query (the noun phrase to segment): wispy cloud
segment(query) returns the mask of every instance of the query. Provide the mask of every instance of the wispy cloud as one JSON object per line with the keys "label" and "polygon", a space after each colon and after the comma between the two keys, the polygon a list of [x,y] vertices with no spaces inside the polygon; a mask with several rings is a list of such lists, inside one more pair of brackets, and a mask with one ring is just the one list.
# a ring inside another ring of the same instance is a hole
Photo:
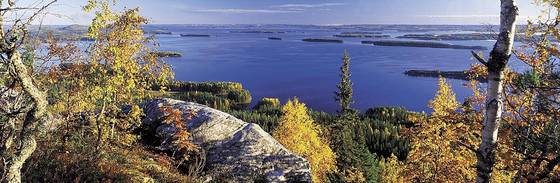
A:
{"label": "wispy cloud", "polygon": [[277,13],[292,13],[302,11],[300,10],[292,10],[294,9],[286,10],[281,10],[263,9],[203,9],[199,10],[195,10],[192,12],[205,13],[226,13],[239,14],[258,13],[268,13],[272,14]]}
{"label": "wispy cloud", "polygon": [[206,9],[192,10],[192,12],[203,13],[220,13],[239,14],[262,13],[268,14],[291,13],[303,12],[308,9],[315,8],[321,8],[321,10],[329,10],[325,7],[337,6],[341,6],[346,4],[344,3],[321,3],[317,4],[286,4],[270,6],[269,8],[259,9],[240,9],[234,8],[212,9]]}
{"label": "wispy cloud", "polygon": [[286,4],[273,6],[273,7],[278,8],[315,8],[324,7],[337,6],[341,6],[346,4],[344,3],[320,3],[318,4]]}

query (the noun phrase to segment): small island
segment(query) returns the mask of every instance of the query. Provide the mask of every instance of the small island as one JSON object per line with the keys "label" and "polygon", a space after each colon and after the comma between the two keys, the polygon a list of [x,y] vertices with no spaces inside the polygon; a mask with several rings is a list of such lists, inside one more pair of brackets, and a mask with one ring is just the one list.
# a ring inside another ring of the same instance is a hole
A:
{"label": "small island", "polygon": [[269,40],[282,40],[282,38],[276,37],[268,37]]}
{"label": "small island", "polygon": [[361,31],[356,31],[352,32],[343,32],[340,34],[370,34],[368,35],[377,34],[384,34],[381,32],[377,32]]}
{"label": "small island", "polygon": [[157,57],[164,58],[168,58],[172,57],[173,58],[182,57],[182,54],[178,52],[166,51],[155,51],[157,52],[153,52],[151,53],[157,55]]}
{"label": "small island", "polygon": [[260,34],[273,34],[277,33],[278,34],[282,34],[287,33],[283,31],[279,31],[263,30],[246,30],[244,31],[229,31],[232,33],[243,33]]}
{"label": "small island", "polygon": [[433,42],[429,42],[409,41],[362,41],[362,44],[372,44],[378,46],[395,46],[410,47],[414,47],[435,48],[440,48],[457,49],[461,49],[480,50],[485,50],[488,48],[481,46],[473,46],[457,45],[445,43]]}
{"label": "small island", "polygon": [[180,34],[181,37],[211,37],[210,35],[206,34]]}
{"label": "small island", "polygon": [[335,37],[350,38],[387,38],[391,37],[390,35],[372,34],[340,34],[336,35],[332,35]]}
{"label": "small island", "polygon": [[[435,78],[442,77],[451,79],[455,79],[468,81],[470,80],[469,75],[467,71],[449,71],[429,70],[409,70],[403,73],[405,74],[405,75],[413,77],[430,77]],[[480,77],[476,78],[479,82],[487,82],[484,78]]]}
{"label": "small island", "polygon": [[163,35],[172,35],[172,32],[171,31],[163,30],[151,30],[153,31],[148,31],[148,34]]}
{"label": "small island", "polygon": [[429,40],[451,40],[455,41],[462,40],[495,40],[497,36],[497,34],[489,33],[471,33],[469,34],[443,34],[439,35],[435,34],[407,34],[402,36],[398,36],[397,38],[406,39]]}
{"label": "small island", "polygon": [[302,39],[302,41],[307,42],[315,42],[332,43],[341,43],[345,42],[343,40],[333,39],[316,38],[305,38],[307,39]]}

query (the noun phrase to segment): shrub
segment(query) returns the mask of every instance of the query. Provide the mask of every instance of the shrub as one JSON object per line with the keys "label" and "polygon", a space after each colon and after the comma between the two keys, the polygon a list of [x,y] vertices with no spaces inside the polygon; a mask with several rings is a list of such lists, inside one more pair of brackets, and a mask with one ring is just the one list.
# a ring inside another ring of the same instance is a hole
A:
{"label": "shrub", "polygon": [[58,138],[66,133],[59,129],[50,137],[44,136],[39,139],[36,153],[32,154],[28,162],[23,169],[23,182],[178,182],[190,182],[197,181],[196,178],[183,175],[180,170],[176,169],[176,161],[172,158],[163,154],[156,153],[151,151],[147,148],[140,144],[136,144],[129,146],[124,146],[110,142],[100,151],[96,150],[95,143],[95,136],[79,135],[80,129],[74,129],[71,135],[66,135],[66,139]]}

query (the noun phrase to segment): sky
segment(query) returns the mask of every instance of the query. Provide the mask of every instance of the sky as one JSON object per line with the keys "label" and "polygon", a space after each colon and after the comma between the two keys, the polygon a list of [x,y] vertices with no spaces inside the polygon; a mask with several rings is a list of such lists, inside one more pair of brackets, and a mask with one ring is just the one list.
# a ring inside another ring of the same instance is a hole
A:
{"label": "sky", "polygon": [[[120,10],[139,7],[142,14],[154,24],[308,24],[325,25],[348,24],[483,24],[499,24],[500,0],[119,0],[114,9]],[[82,13],[81,6],[85,4],[86,0],[59,0],[42,19],[43,24],[54,24],[58,25],[75,24],[88,24],[94,15]],[[532,0],[517,0],[520,10],[520,21],[535,18],[542,13],[541,7],[536,6]],[[40,0],[18,0],[22,4],[31,4]]]}

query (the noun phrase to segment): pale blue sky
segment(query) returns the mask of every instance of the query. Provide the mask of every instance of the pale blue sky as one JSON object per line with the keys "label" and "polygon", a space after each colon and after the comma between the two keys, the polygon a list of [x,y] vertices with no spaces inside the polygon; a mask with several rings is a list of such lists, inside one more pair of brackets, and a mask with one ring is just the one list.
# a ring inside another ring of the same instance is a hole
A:
{"label": "pale blue sky", "polygon": [[[150,19],[154,24],[494,24],[498,23],[499,7],[499,0],[119,0],[119,4],[116,9],[140,7],[142,14]],[[82,13],[80,8],[86,0],[60,0],[51,11],[54,15],[48,15],[43,21],[47,24],[87,24],[93,16]],[[533,0],[518,0],[522,22],[529,17],[535,17],[541,14],[539,8],[533,4]],[[37,0],[19,0],[33,2]]]}

